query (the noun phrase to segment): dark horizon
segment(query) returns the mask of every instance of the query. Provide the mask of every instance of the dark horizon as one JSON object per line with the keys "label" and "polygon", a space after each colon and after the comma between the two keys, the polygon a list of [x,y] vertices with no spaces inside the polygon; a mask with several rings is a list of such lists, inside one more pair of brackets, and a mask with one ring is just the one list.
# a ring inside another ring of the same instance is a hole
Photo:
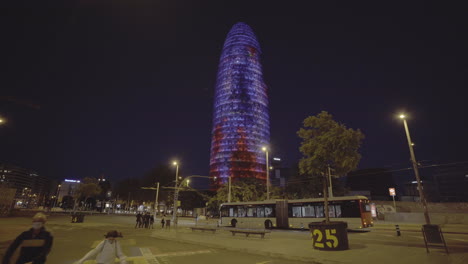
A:
{"label": "dark horizon", "polygon": [[325,110],[348,127],[362,130],[366,137],[361,150],[362,158],[359,168],[385,167],[395,169],[409,167],[409,153],[402,122],[395,117],[401,111],[406,111],[417,160],[435,163],[468,162],[467,125],[465,115],[468,111],[463,91],[467,89],[467,37],[464,32],[468,23],[463,8],[447,4],[407,3],[403,5],[316,3],[296,6],[266,2],[211,3],[197,4],[187,1],[184,5],[140,2],[132,3],[113,3],[112,7],[82,2],[76,2],[50,8],[40,5],[29,8],[22,3],[10,3],[3,18],[6,61],[2,80],[3,94],[0,99],[0,116],[7,119],[7,123],[0,126],[0,163],[13,163],[54,179],[96,177],[102,174],[113,180],[141,176],[153,167],[179,159],[182,177],[193,174],[208,175],[214,89],[222,46],[230,27],[240,21],[247,23],[254,31],[262,48],[261,61],[269,96],[271,128],[271,156],[280,156],[288,167],[299,161],[299,139],[296,134],[305,118]]}

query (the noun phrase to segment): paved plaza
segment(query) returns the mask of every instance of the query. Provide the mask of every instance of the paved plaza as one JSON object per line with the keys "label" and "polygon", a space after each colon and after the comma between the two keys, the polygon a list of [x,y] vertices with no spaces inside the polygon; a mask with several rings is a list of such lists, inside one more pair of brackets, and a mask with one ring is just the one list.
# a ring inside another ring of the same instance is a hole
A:
{"label": "paved plaza", "polygon": [[[397,236],[394,227],[394,223],[379,223],[369,232],[355,232],[348,234],[350,250],[327,252],[313,249],[309,231],[296,231],[275,230],[267,235],[263,239],[258,236],[231,235],[228,228],[221,228],[214,232],[191,231],[190,227],[197,225],[216,226],[216,221],[200,221],[196,224],[193,218],[180,218],[178,228],[172,225],[170,229],[161,229],[157,219],[153,229],[134,229],[135,216],[101,215],[85,216],[85,223],[70,223],[70,216],[50,216],[46,227],[54,233],[55,241],[47,263],[70,264],[76,261],[103,239],[103,234],[112,228],[123,232],[124,236],[121,240],[123,251],[129,258],[129,263],[141,264],[154,263],[176,264],[181,263],[272,263],[324,263],[384,263],[413,264],[417,263],[442,264],[448,263],[457,264],[468,263],[468,225],[447,225],[442,227],[449,249],[449,256],[443,249],[431,248],[430,253],[426,253],[420,225],[400,224],[401,236]],[[22,231],[30,227],[30,217],[13,217],[11,218],[0,218],[0,255],[2,255],[9,243]],[[96,263],[88,260],[87,264]]]}

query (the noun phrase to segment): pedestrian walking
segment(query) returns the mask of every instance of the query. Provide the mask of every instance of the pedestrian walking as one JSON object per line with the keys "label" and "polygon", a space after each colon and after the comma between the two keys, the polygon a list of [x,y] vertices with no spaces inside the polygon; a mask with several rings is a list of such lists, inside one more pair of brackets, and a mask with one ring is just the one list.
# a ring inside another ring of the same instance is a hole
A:
{"label": "pedestrian walking", "polygon": [[3,259],[2,264],[23,264],[27,263],[38,264],[42,264],[46,263],[46,258],[51,249],[53,241],[53,237],[50,232],[46,231],[45,226],[44,228],[47,218],[43,213],[36,213],[32,219],[32,228],[20,234],[8,248]]}
{"label": "pedestrian walking", "polygon": [[155,220],[153,215],[150,215],[149,224],[149,228],[153,229],[153,225],[154,221]]}
{"label": "pedestrian walking", "polygon": [[164,215],[161,220],[161,225],[162,229],[164,229],[165,221]]}
{"label": "pedestrian walking", "polygon": [[141,223],[142,217],[141,213],[138,213],[136,216],[136,221],[135,228],[140,227],[141,227]]}
{"label": "pedestrian walking", "polygon": [[144,228],[148,228],[149,224],[149,214],[150,213],[146,212],[143,218]]}
{"label": "pedestrian walking", "polygon": [[113,264],[115,261],[115,257],[119,258],[121,264],[127,264],[127,257],[123,254],[120,243],[117,239],[119,237],[123,237],[121,233],[116,230],[112,230],[105,234],[105,239],[101,242],[93,249],[86,254],[83,258],[79,260],[76,264],[83,264],[87,260],[96,258],[95,259],[98,264]]}

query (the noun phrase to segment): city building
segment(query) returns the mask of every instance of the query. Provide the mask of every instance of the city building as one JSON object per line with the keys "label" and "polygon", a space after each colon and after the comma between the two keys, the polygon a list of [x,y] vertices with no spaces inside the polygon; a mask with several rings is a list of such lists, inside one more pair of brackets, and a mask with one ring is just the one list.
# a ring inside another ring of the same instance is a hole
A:
{"label": "city building", "polygon": [[57,205],[61,203],[69,203],[71,204],[75,194],[76,190],[80,184],[81,181],[76,179],[64,179],[57,188],[58,197],[57,200]]}
{"label": "city building", "polygon": [[215,90],[212,138],[210,161],[210,176],[216,179],[213,183],[215,187],[227,182],[229,177],[233,179],[240,178],[254,178],[266,180],[266,153],[262,151],[262,147],[269,145],[270,131],[268,105],[267,88],[263,80],[260,58],[261,50],[255,35],[250,27],[244,23],[236,23],[228,34],[223,47],[220,59]]}
{"label": "city building", "polygon": [[0,164],[0,184],[7,187],[12,188],[16,190],[15,197],[15,207],[25,207],[30,208],[43,205],[49,193],[49,188],[50,180],[29,169],[10,164]]}
{"label": "city building", "polygon": [[[439,164],[435,163],[425,165],[421,166],[419,170],[423,189],[427,202],[468,202],[468,176],[468,163]],[[404,181],[404,197],[401,199],[408,201],[419,201],[419,193],[417,187],[417,183],[415,179]]]}
{"label": "city building", "polygon": [[281,159],[282,158],[274,157],[270,160],[271,167],[270,165],[270,175],[269,173],[270,181],[271,185],[274,186],[284,188],[286,187],[287,181],[290,177],[291,179],[292,170],[291,168],[287,168],[283,166]]}

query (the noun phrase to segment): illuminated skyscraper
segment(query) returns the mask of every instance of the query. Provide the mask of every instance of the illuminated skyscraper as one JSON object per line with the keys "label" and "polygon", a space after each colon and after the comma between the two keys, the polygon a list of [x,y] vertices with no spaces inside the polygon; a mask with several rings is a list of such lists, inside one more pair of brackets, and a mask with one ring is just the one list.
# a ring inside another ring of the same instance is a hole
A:
{"label": "illuminated skyscraper", "polygon": [[266,179],[266,165],[265,154],[262,150],[262,146],[268,145],[270,134],[267,88],[263,80],[260,59],[261,50],[255,35],[250,27],[244,23],[236,23],[228,34],[224,44],[220,59],[215,90],[210,169],[210,176],[217,177],[215,184],[226,183],[229,177],[236,178],[251,178]]}

